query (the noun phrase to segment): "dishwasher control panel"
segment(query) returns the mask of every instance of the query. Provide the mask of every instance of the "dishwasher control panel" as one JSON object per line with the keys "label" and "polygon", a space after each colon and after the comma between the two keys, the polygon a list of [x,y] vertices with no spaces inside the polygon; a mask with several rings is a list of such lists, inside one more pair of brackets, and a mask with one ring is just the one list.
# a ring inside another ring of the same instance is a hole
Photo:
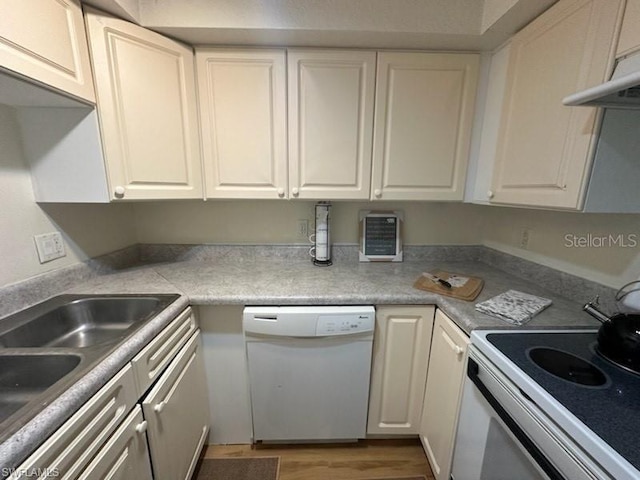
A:
{"label": "dishwasher control panel", "polygon": [[243,310],[243,331],[250,342],[253,335],[279,337],[320,337],[367,333],[373,334],[375,322],[375,310],[373,306],[268,306],[260,307],[248,306]]}
{"label": "dishwasher control panel", "polygon": [[374,327],[374,315],[370,314],[360,314],[358,315],[319,315],[317,320],[316,331],[316,336],[341,335],[373,331]]}

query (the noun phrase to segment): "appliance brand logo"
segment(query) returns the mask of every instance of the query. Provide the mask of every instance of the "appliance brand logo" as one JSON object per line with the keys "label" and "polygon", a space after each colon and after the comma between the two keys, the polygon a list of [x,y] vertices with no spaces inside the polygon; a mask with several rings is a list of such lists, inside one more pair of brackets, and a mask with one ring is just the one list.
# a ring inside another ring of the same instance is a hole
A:
{"label": "appliance brand logo", "polygon": [[620,234],[594,235],[589,233],[581,235],[567,234],[564,237],[564,244],[565,248],[636,248],[638,245],[638,234]]}

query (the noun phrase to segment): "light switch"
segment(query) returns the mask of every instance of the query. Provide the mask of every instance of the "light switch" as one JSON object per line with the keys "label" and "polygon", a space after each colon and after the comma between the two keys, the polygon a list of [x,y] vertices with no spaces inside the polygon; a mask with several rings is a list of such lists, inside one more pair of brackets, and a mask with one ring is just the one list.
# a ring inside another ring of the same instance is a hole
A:
{"label": "light switch", "polygon": [[34,238],[40,263],[44,263],[62,257],[66,256],[66,254],[63,240],[60,232],[52,232],[47,234],[35,235]]}

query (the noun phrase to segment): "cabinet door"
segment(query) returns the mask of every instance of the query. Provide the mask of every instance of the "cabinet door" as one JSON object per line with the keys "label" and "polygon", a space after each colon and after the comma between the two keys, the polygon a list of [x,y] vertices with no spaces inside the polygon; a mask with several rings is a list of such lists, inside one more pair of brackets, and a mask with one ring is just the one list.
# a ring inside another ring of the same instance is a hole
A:
{"label": "cabinet door", "polygon": [[640,48],[640,0],[626,0],[626,5],[616,55],[617,58],[634,52]]}
{"label": "cabinet door", "polygon": [[436,480],[449,480],[455,433],[466,363],[466,353],[470,338],[439,310],[436,311],[431,350],[420,429],[420,437]]}
{"label": "cabinet door", "polygon": [[433,323],[434,306],[381,306],[376,308],[376,323],[370,393],[367,434],[416,434],[418,431],[423,401]]}
{"label": "cabinet door", "polygon": [[202,198],[201,164],[194,73],[193,53],[191,49],[160,35],[128,22],[89,11],[86,16],[90,50],[92,55],[101,132],[106,160],[112,199],[149,199]]}
{"label": "cabinet door", "polygon": [[284,50],[254,49],[226,49],[205,48],[196,50],[197,77],[202,135],[206,196],[210,198],[285,198],[287,186],[286,87],[286,62]]}
{"label": "cabinet door", "polygon": [[183,348],[172,362],[142,403],[144,415],[148,423],[148,439],[155,480],[188,480],[192,475],[209,430],[209,411],[206,381],[199,330]]}
{"label": "cabinet door", "polygon": [[108,441],[96,455],[96,456],[78,478],[78,480],[108,479],[113,480],[153,480],[145,432],[147,424],[143,418],[141,409],[138,404],[128,417]]}
{"label": "cabinet door", "polygon": [[378,53],[372,186],[373,190],[372,200],[462,200],[468,159],[480,56],[473,54],[391,53]]}
{"label": "cabinet door", "polygon": [[0,66],[41,83],[93,103],[95,102],[95,97],[81,8],[79,0],[0,0]]}
{"label": "cabinet door", "polygon": [[373,111],[376,53],[364,51],[324,50],[288,50],[289,168],[289,184],[291,196],[295,198],[332,199],[369,199],[372,145]]}
{"label": "cabinet door", "polygon": [[511,44],[505,96],[501,117],[492,190],[492,202],[571,209],[581,208],[593,153],[597,115],[597,108],[562,106],[563,96],[603,82],[612,70],[613,46],[618,31],[623,0],[561,0],[515,36]]}

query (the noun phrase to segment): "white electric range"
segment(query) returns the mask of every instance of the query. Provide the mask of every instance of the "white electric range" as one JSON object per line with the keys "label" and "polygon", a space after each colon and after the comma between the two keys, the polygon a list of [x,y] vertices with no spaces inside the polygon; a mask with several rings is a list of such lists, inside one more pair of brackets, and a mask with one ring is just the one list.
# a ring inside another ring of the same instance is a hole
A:
{"label": "white electric range", "polygon": [[469,357],[451,475],[454,480],[525,480],[640,479],[640,375],[625,370],[609,362],[597,353],[597,331],[512,331],[472,331]]}

